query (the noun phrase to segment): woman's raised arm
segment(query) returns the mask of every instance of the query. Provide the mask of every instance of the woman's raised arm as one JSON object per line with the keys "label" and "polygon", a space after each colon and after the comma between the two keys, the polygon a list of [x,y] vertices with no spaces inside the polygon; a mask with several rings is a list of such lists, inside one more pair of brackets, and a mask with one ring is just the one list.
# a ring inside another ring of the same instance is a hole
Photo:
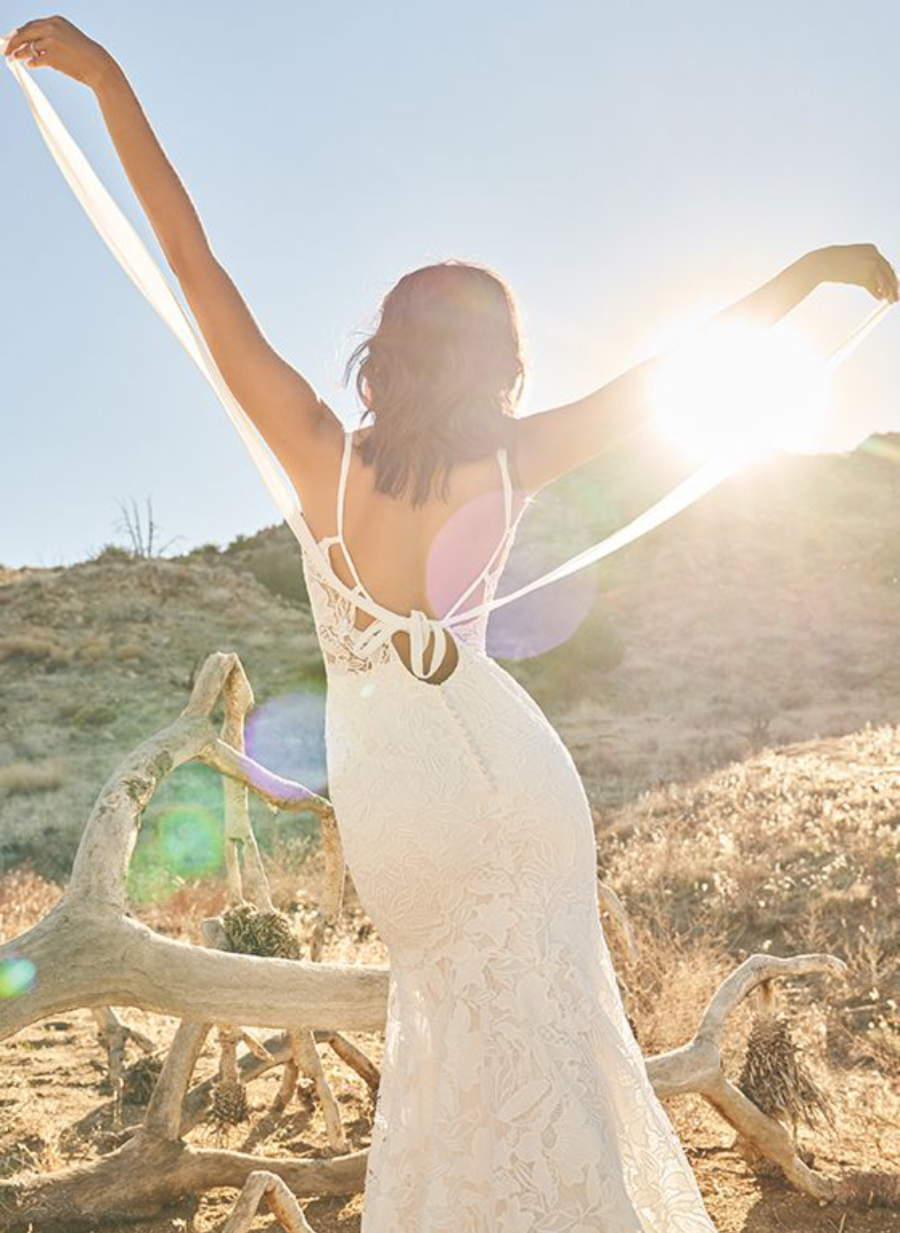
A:
{"label": "woman's raised arm", "polygon": [[340,422],[305,378],[279,355],[262,333],[242,296],[212,251],[192,201],[156,137],[122,68],[108,51],[61,16],[26,22],[11,37],[5,51],[31,68],[52,67],[93,89],[120,160],[225,382],[298,487],[321,471],[322,452],[333,454],[341,432]]}
{"label": "woman's raised arm", "polygon": [[[607,384],[575,402],[517,419],[514,428],[514,461],[518,482],[528,491],[534,491],[595,458],[611,446],[638,436],[650,426],[657,411],[651,392],[661,366],[668,358],[668,352],[648,358]],[[762,327],[774,325],[822,282],[841,282],[863,286],[879,299],[898,300],[898,279],[891,265],[872,244],[837,245],[809,252],[760,287],[713,316],[708,324],[738,321]]]}

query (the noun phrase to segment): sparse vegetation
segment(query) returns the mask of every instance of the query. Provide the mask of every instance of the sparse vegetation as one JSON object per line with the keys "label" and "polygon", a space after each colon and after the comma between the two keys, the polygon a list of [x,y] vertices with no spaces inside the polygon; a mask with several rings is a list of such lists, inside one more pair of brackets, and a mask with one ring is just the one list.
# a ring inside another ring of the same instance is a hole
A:
{"label": "sparse vegetation", "polygon": [[146,499],[146,513],[142,516],[136,500],[132,497],[130,505],[119,500],[120,517],[116,526],[126,534],[129,546],[127,550],[133,559],[151,559],[156,556],[163,556],[167,547],[183,537],[179,535],[172,538],[161,545],[156,544],[159,527],[153,516],[152,501],[149,495]]}
{"label": "sparse vegetation", "polygon": [[0,638],[0,662],[19,661],[53,664],[68,663],[71,655],[52,634],[34,631],[25,633],[19,633]]}
{"label": "sparse vegetation", "polygon": [[55,759],[44,761],[16,761],[0,767],[0,800],[18,795],[28,796],[61,788],[65,781],[65,772],[61,763]]}

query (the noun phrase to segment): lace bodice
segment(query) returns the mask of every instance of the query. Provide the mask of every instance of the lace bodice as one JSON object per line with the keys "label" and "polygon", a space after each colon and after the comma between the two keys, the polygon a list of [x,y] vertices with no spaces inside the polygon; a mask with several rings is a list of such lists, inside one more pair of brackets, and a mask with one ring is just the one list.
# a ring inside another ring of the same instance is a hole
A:
{"label": "lace bodice", "polygon": [[[314,540],[315,552],[303,543],[303,566],[311,608],[327,673],[363,673],[394,660],[403,663],[392,640],[393,633],[406,627],[411,635],[415,662],[417,646],[422,652],[419,666],[431,670],[413,672],[426,679],[444,659],[438,652],[449,629],[458,642],[485,652],[488,612],[479,611],[467,619],[466,612],[491,601],[509,554],[519,519],[512,516],[512,488],[505,449],[501,447],[496,454],[502,480],[504,500],[504,528],[500,539],[484,566],[446,611],[436,618],[418,610],[405,614],[396,613],[379,606],[364,588],[343,536],[343,519],[353,434],[346,432],[337,501],[338,532]],[[336,576],[329,554],[333,545],[340,545],[356,583],[350,589]],[[372,613],[375,620],[362,629],[357,624],[359,610]],[[424,663],[428,649],[433,650],[428,666]]]}

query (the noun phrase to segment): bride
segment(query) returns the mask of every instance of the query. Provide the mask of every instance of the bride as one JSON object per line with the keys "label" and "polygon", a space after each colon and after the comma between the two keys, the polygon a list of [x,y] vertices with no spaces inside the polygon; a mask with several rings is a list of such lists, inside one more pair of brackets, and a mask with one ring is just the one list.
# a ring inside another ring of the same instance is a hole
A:
{"label": "bride", "polygon": [[[355,889],[389,950],[391,964],[384,1055],[365,1184],[362,1233],[715,1233],[689,1162],[651,1085],[624,1010],[599,918],[595,839],[588,799],[571,755],[533,698],[485,652],[485,613],[461,620],[461,607],[491,600],[523,509],[536,492],[649,424],[656,356],[575,402],[525,417],[516,416],[524,370],[515,302],[507,284],[486,265],[449,260],[409,272],[385,295],[377,328],[351,355],[365,426],[349,433],[308,381],[271,347],[210,245],[190,199],[155,136],[121,67],[109,52],[60,16],[28,22],[13,33],[5,51],[30,68],[50,66],[94,90],[114,145],[225,382],[302,495],[301,557],[327,674],[326,745],[329,788]],[[884,300],[899,298],[895,271],[871,244],[813,250],[719,316],[772,325],[823,281],[856,282]]]}

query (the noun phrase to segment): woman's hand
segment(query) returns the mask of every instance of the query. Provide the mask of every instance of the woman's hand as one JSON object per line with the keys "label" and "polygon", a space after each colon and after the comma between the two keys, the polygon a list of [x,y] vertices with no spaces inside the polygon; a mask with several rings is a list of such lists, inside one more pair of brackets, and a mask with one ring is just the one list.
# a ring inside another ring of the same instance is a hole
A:
{"label": "woman's hand", "polygon": [[98,43],[88,37],[73,24],[59,15],[27,22],[15,30],[10,37],[4,54],[14,58],[29,68],[51,67],[92,88],[97,85],[115,62],[109,52]]}
{"label": "woman's hand", "polygon": [[823,281],[845,283],[860,286],[869,291],[875,298],[895,302],[900,298],[900,287],[897,274],[892,266],[873,244],[833,245],[818,251],[822,263]]}

